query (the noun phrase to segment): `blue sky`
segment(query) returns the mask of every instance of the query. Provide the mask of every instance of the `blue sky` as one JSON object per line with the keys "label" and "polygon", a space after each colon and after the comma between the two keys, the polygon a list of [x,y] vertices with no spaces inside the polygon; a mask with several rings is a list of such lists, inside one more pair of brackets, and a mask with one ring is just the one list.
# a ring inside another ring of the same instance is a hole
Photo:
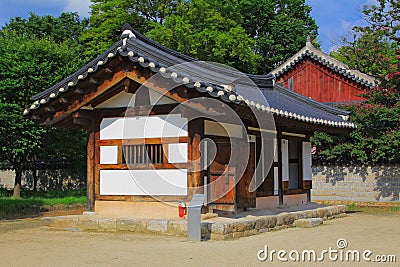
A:
{"label": "blue sky", "polygon": [[[336,48],[341,36],[347,35],[351,27],[362,23],[361,10],[363,4],[370,4],[375,0],[305,0],[313,8],[312,15],[315,19],[319,27],[319,41],[323,50],[328,52]],[[31,11],[39,15],[49,15],[58,16],[64,11],[76,11],[82,16],[87,17],[89,13],[90,0],[0,0],[0,25],[2,25],[10,20],[10,18],[18,16],[23,17],[28,17],[29,12]]]}

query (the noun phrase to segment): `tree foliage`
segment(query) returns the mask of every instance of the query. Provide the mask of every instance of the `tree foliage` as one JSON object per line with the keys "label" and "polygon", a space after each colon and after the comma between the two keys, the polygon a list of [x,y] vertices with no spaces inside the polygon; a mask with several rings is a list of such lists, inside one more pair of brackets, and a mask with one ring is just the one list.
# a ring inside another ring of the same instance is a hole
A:
{"label": "tree foliage", "polygon": [[161,44],[201,60],[215,61],[227,64],[243,71],[261,74],[267,73],[299,50],[305,44],[307,35],[317,36],[317,27],[310,14],[311,8],[302,0],[228,0],[224,1],[212,0],[176,0],[139,0],[135,1],[109,0],[92,0],[92,10],[90,20],[90,28],[84,34],[82,38],[87,45],[87,56],[93,57],[101,53],[119,38],[118,30],[125,23],[130,23],[133,27]]}
{"label": "tree foliage", "polygon": [[[17,19],[13,20],[0,31],[0,53],[2,57],[0,64],[0,137],[1,149],[0,160],[9,162],[16,171],[16,176],[14,192],[17,197],[20,193],[22,169],[31,163],[36,156],[46,155],[54,157],[64,156],[60,153],[52,153],[47,149],[51,144],[51,135],[59,134],[67,140],[76,133],[64,133],[60,130],[36,126],[33,122],[22,117],[23,110],[31,104],[31,97],[61,80],[76,70],[83,63],[78,55],[82,52],[82,47],[75,41],[69,39],[54,41],[59,31],[55,28],[42,37],[40,33],[44,32],[48,25],[42,24],[43,28],[25,32],[21,29],[36,20],[41,21],[34,15],[27,20],[18,20],[18,25],[22,25],[18,31],[14,23]],[[70,143],[64,147],[59,148],[66,153],[81,143]],[[85,153],[83,148],[82,153]]]}
{"label": "tree foliage", "polygon": [[262,57],[262,61],[257,65],[257,73],[267,73],[271,71],[300,50],[305,45],[308,34],[314,39],[317,35],[318,28],[315,21],[310,15],[311,7],[305,4],[305,0],[240,0],[240,12],[243,17],[243,26],[248,36],[252,38],[255,42],[254,48],[256,53]]}
{"label": "tree foliage", "polygon": [[149,37],[172,49],[176,50],[182,53],[190,55],[200,60],[220,62],[234,67],[244,71],[254,72],[257,64],[261,58],[253,51],[254,41],[246,35],[245,29],[241,26],[243,22],[238,5],[238,1],[198,0],[192,0],[189,2],[181,2],[176,13],[166,18],[164,25],[156,24],[153,30],[147,33]]}
{"label": "tree foliage", "polygon": [[31,12],[28,19],[26,19],[19,17],[12,18],[3,28],[4,31],[14,31],[19,34],[24,36],[26,38],[37,38],[50,37],[57,43],[70,40],[77,42],[81,34],[89,25],[88,19],[81,19],[77,13],[70,13],[72,12],[63,13],[58,17],[54,17],[49,15],[43,16],[39,16]]}
{"label": "tree foliage", "polygon": [[364,96],[367,100],[363,103],[349,108],[352,112],[351,119],[357,124],[358,128],[350,134],[349,138],[336,138],[319,133],[315,136],[313,141],[318,147],[320,160],[341,160],[345,162],[371,163],[394,162],[400,162],[400,108],[399,104],[400,94],[400,58],[399,29],[400,25],[399,14],[400,5],[398,1],[386,0],[380,0],[375,6],[364,6],[363,13],[367,23],[365,27],[358,26],[353,28],[354,40],[350,42],[346,40],[346,44],[332,55],[346,63],[351,67],[359,69],[377,78],[378,84],[375,88],[368,90]]}
{"label": "tree foliage", "polygon": [[81,39],[85,44],[86,47],[85,52],[88,58],[93,58],[108,48],[119,39],[119,29],[126,23],[128,23],[137,30],[143,33],[147,32],[151,27],[151,22],[163,24],[166,18],[175,11],[178,1],[174,0],[91,0],[90,28],[82,34]]}

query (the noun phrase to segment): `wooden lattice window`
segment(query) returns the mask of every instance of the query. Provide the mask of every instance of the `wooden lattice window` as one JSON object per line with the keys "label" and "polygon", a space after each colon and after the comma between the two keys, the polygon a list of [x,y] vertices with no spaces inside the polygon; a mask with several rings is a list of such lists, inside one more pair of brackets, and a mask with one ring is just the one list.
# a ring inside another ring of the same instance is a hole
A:
{"label": "wooden lattice window", "polygon": [[162,144],[142,144],[138,145],[122,145],[123,153],[123,164],[155,164],[164,163],[164,153],[163,149]]}

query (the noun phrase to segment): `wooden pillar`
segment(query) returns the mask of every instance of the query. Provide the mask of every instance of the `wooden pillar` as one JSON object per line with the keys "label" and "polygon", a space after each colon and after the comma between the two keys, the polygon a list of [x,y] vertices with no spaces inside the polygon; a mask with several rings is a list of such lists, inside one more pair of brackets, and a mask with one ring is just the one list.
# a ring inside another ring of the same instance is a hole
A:
{"label": "wooden pillar", "polygon": [[199,189],[199,187],[203,185],[203,180],[201,168],[201,160],[200,162],[201,155],[200,148],[200,144],[203,134],[203,130],[204,128],[203,123],[204,123],[202,119],[194,119],[189,122],[189,133],[190,141],[189,158],[192,162],[191,171],[191,180],[189,184],[190,190],[189,196],[194,193],[205,193],[203,192],[198,192],[193,188]]}
{"label": "wooden pillar", "polygon": [[281,131],[278,130],[277,142],[278,158],[278,192],[279,202],[279,206],[281,206],[284,204],[283,201],[283,179],[282,174],[283,176],[282,165],[282,138]]}
{"label": "wooden pillar", "polygon": [[95,199],[95,135],[96,133],[93,126],[92,128],[89,132],[87,148],[87,211],[91,211],[92,212],[94,211]]}

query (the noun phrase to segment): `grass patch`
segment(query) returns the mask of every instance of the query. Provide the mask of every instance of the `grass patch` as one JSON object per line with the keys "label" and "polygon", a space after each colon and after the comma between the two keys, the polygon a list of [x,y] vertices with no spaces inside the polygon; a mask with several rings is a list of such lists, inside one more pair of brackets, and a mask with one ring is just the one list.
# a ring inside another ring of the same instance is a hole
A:
{"label": "grass patch", "polygon": [[336,204],[346,205],[347,209],[347,212],[360,212],[374,214],[400,214],[400,202],[364,202],[344,201],[319,201],[321,202],[316,202],[325,205],[338,205]]}
{"label": "grass patch", "polygon": [[347,211],[352,212],[359,212],[375,214],[382,214],[387,213],[396,214],[400,214],[400,206],[388,204],[386,205],[377,205],[366,203],[353,203],[347,205]]}
{"label": "grass patch", "polygon": [[14,198],[11,191],[3,190],[0,193],[0,219],[17,218],[35,215],[40,212],[47,211],[55,206],[61,206],[65,208],[69,206],[86,203],[85,190],[75,191],[39,191],[35,192],[29,191],[21,191],[21,198]]}

